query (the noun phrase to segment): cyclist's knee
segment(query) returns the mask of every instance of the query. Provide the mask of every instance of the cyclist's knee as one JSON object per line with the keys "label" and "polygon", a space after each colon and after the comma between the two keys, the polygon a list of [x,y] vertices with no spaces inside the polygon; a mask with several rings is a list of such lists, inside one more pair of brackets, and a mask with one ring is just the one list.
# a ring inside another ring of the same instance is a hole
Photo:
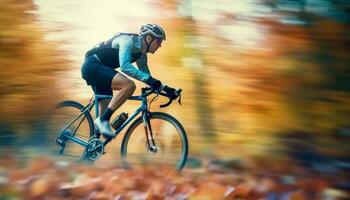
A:
{"label": "cyclist's knee", "polygon": [[132,86],[136,84],[131,80],[123,75],[118,73],[113,79],[112,82],[112,89],[114,90],[118,90],[126,88],[129,89],[134,87]]}
{"label": "cyclist's knee", "polygon": [[134,83],[135,82],[129,79],[125,79],[124,81],[123,79],[122,85],[119,86],[122,88],[124,88],[131,92],[134,92],[136,88],[136,84]]}
{"label": "cyclist's knee", "polygon": [[129,91],[133,93],[136,89],[136,85],[134,81],[130,80],[131,81],[127,84],[129,85],[127,86]]}

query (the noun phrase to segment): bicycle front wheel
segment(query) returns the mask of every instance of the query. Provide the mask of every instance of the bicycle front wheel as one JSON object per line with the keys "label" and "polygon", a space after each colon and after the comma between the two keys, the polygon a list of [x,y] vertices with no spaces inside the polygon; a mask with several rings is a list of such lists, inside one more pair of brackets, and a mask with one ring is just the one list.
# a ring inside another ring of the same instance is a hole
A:
{"label": "bicycle front wheel", "polygon": [[188,140],[184,129],[180,123],[173,117],[165,113],[157,112],[149,114],[149,120],[153,134],[154,146],[152,149],[147,141],[145,125],[141,117],[134,121],[133,123],[126,132],[122,142],[121,153],[124,167],[129,168],[136,166],[140,166],[158,164],[163,164],[175,166],[177,170],[181,170],[184,166],[186,162],[188,153]]}
{"label": "bicycle front wheel", "polygon": [[94,126],[92,118],[89,112],[82,113],[84,106],[77,102],[71,101],[64,101],[56,105],[52,112],[48,120],[47,133],[46,138],[47,149],[49,154],[56,155],[61,155],[61,159],[62,158],[66,160],[75,161],[80,160],[85,150],[84,146],[67,139],[64,134],[79,138],[79,139],[87,142],[93,134]]}

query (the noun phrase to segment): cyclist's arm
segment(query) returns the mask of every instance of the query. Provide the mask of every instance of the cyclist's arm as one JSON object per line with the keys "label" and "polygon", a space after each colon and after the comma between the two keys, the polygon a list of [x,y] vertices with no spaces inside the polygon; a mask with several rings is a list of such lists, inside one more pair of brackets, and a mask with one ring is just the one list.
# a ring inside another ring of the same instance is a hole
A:
{"label": "cyclist's arm", "polygon": [[131,38],[129,38],[125,40],[120,40],[118,41],[119,47],[119,62],[121,71],[128,75],[129,76],[143,82],[147,82],[146,81],[150,76],[149,74],[138,69],[131,64],[132,58],[133,42]]}
{"label": "cyclist's arm", "polygon": [[142,55],[136,62],[137,65],[140,70],[150,75],[151,75],[147,62],[147,56],[146,54],[142,54]]}

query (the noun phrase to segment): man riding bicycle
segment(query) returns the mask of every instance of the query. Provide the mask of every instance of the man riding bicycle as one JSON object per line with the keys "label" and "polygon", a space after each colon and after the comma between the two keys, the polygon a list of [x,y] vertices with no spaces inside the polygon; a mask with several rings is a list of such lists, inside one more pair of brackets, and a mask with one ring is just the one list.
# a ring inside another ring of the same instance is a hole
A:
{"label": "man riding bicycle", "polygon": [[[84,62],[81,69],[83,79],[85,79],[88,85],[91,85],[95,94],[106,95],[113,95],[113,90],[119,91],[110,99],[106,99],[99,102],[99,108],[102,114],[95,120],[95,124],[100,133],[106,136],[114,137],[115,135],[111,128],[109,121],[114,111],[120,107],[134,92],[136,88],[134,81],[128,77],[131,77],[143,82],[150,86],[154,90],[164,90],[170,98],[176,98],[175,89],[168,87],[163,87],[160,81],[151,76],[147,63],[147,53],[154,54],[161,45],[162,41],[166,39],[165,33],[161,26],[154,24],[146,24],[141,27],[139,34],[129,33],[119,33],[115,35],[110,39],[101,43],[86,53]],[[120,73],[114,69],[119,68],[124,74]],[[135,61],[138,68],[132,65]]]}

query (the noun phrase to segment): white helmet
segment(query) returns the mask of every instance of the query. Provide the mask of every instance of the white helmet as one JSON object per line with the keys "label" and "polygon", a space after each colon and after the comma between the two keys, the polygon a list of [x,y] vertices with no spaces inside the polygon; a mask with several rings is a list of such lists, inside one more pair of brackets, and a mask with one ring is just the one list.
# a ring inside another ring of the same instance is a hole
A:
{"label": "white helmet", "polygon": [[153,36],[153,37],[160,38],[163,40],[166,40],[166,36],[164,31],[161,26],[160,26],[156,24],[151,23],[149,24],[142,25],[141,29],[140,30],[140,35],[144,37],[145,36],[149,34]]}

